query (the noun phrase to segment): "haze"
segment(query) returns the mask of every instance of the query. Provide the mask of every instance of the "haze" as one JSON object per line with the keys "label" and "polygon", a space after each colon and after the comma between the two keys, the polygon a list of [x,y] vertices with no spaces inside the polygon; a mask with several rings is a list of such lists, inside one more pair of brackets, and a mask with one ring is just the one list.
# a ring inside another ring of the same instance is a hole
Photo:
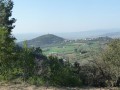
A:
{"label": "haze", "polygon": [[27,33],[53,33],[76,32],[83,31],[107,29],[107,30],[116,28],[119,29],[120,27],[120,0],[13,0],[15,5],[14,4],[13,14],[13,18],[14,16],[17,20],[16,24],[15,22],[16,27],[13,31],[14,34]]}

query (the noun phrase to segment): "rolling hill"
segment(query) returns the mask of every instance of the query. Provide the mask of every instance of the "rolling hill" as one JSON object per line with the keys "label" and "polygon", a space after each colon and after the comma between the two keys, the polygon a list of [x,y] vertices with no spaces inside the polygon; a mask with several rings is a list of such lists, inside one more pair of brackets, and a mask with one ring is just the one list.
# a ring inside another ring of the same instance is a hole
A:
{"label": "rolling hill", "polygon": [[[43,35],[30,40],[27,40],[28,47],[45,47],[53,45],[58,44],[64,41],[65,39],[61,37],[51,34],[45,34],[47,35]],[[25,41],[20,42],[18,43],[20,46],[24,44],[22,43]]]}

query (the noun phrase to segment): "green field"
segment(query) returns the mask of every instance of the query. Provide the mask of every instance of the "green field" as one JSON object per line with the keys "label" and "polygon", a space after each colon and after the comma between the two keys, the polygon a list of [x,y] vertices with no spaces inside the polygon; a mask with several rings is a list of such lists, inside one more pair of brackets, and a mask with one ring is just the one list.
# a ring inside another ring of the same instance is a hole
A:
{"label": "green field", "polygon": [[46,55],[55,55],[61,58],[69,60],[71,62],[80,61],[78,62],[83,61],[90,60],[101,51],[104,46],[105,48],[105,44],[103,41],[102,45],[100,41],[81,41],[83,42],[77,41],[72,41],[70,42],[66,42],[56,45],[51,46],[49,47],[43,48],[43,53]]}

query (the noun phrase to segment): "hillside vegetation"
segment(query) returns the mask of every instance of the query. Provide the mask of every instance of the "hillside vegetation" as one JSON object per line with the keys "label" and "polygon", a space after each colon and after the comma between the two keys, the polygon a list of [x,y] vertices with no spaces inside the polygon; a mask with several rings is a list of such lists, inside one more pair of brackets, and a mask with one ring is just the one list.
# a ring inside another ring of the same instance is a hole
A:
{"label": "hillside vegetation", "polygon": [[[51,46],[57,44],[58,44],[64,41],[65,39],[55,35],[51,34],[45,34],[47,35],[43,35],[38,37],[31,40],[27,40],[28,47],[44,47]],[[19,45],[23,45],[23,42],[20,42]]]}

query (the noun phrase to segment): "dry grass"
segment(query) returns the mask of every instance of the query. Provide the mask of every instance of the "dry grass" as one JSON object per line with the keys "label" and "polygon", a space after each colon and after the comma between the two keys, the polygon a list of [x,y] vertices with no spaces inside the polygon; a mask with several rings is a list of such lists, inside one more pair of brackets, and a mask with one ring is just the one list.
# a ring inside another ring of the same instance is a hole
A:
{"label": "dry grass", "polygon": [[111,89],[103,88],[105,89],[101,88],[102,89],[98,88],[73,88],[67,87],[63,88],[51,87],[46,88],[46,87],[41,86],[39,87],[32,85],[21,83],[23,84],[10,84],[10,83],[8,84],[4,83],[0,83],[0,90],[120,90],[120,89],[115,88]]}

